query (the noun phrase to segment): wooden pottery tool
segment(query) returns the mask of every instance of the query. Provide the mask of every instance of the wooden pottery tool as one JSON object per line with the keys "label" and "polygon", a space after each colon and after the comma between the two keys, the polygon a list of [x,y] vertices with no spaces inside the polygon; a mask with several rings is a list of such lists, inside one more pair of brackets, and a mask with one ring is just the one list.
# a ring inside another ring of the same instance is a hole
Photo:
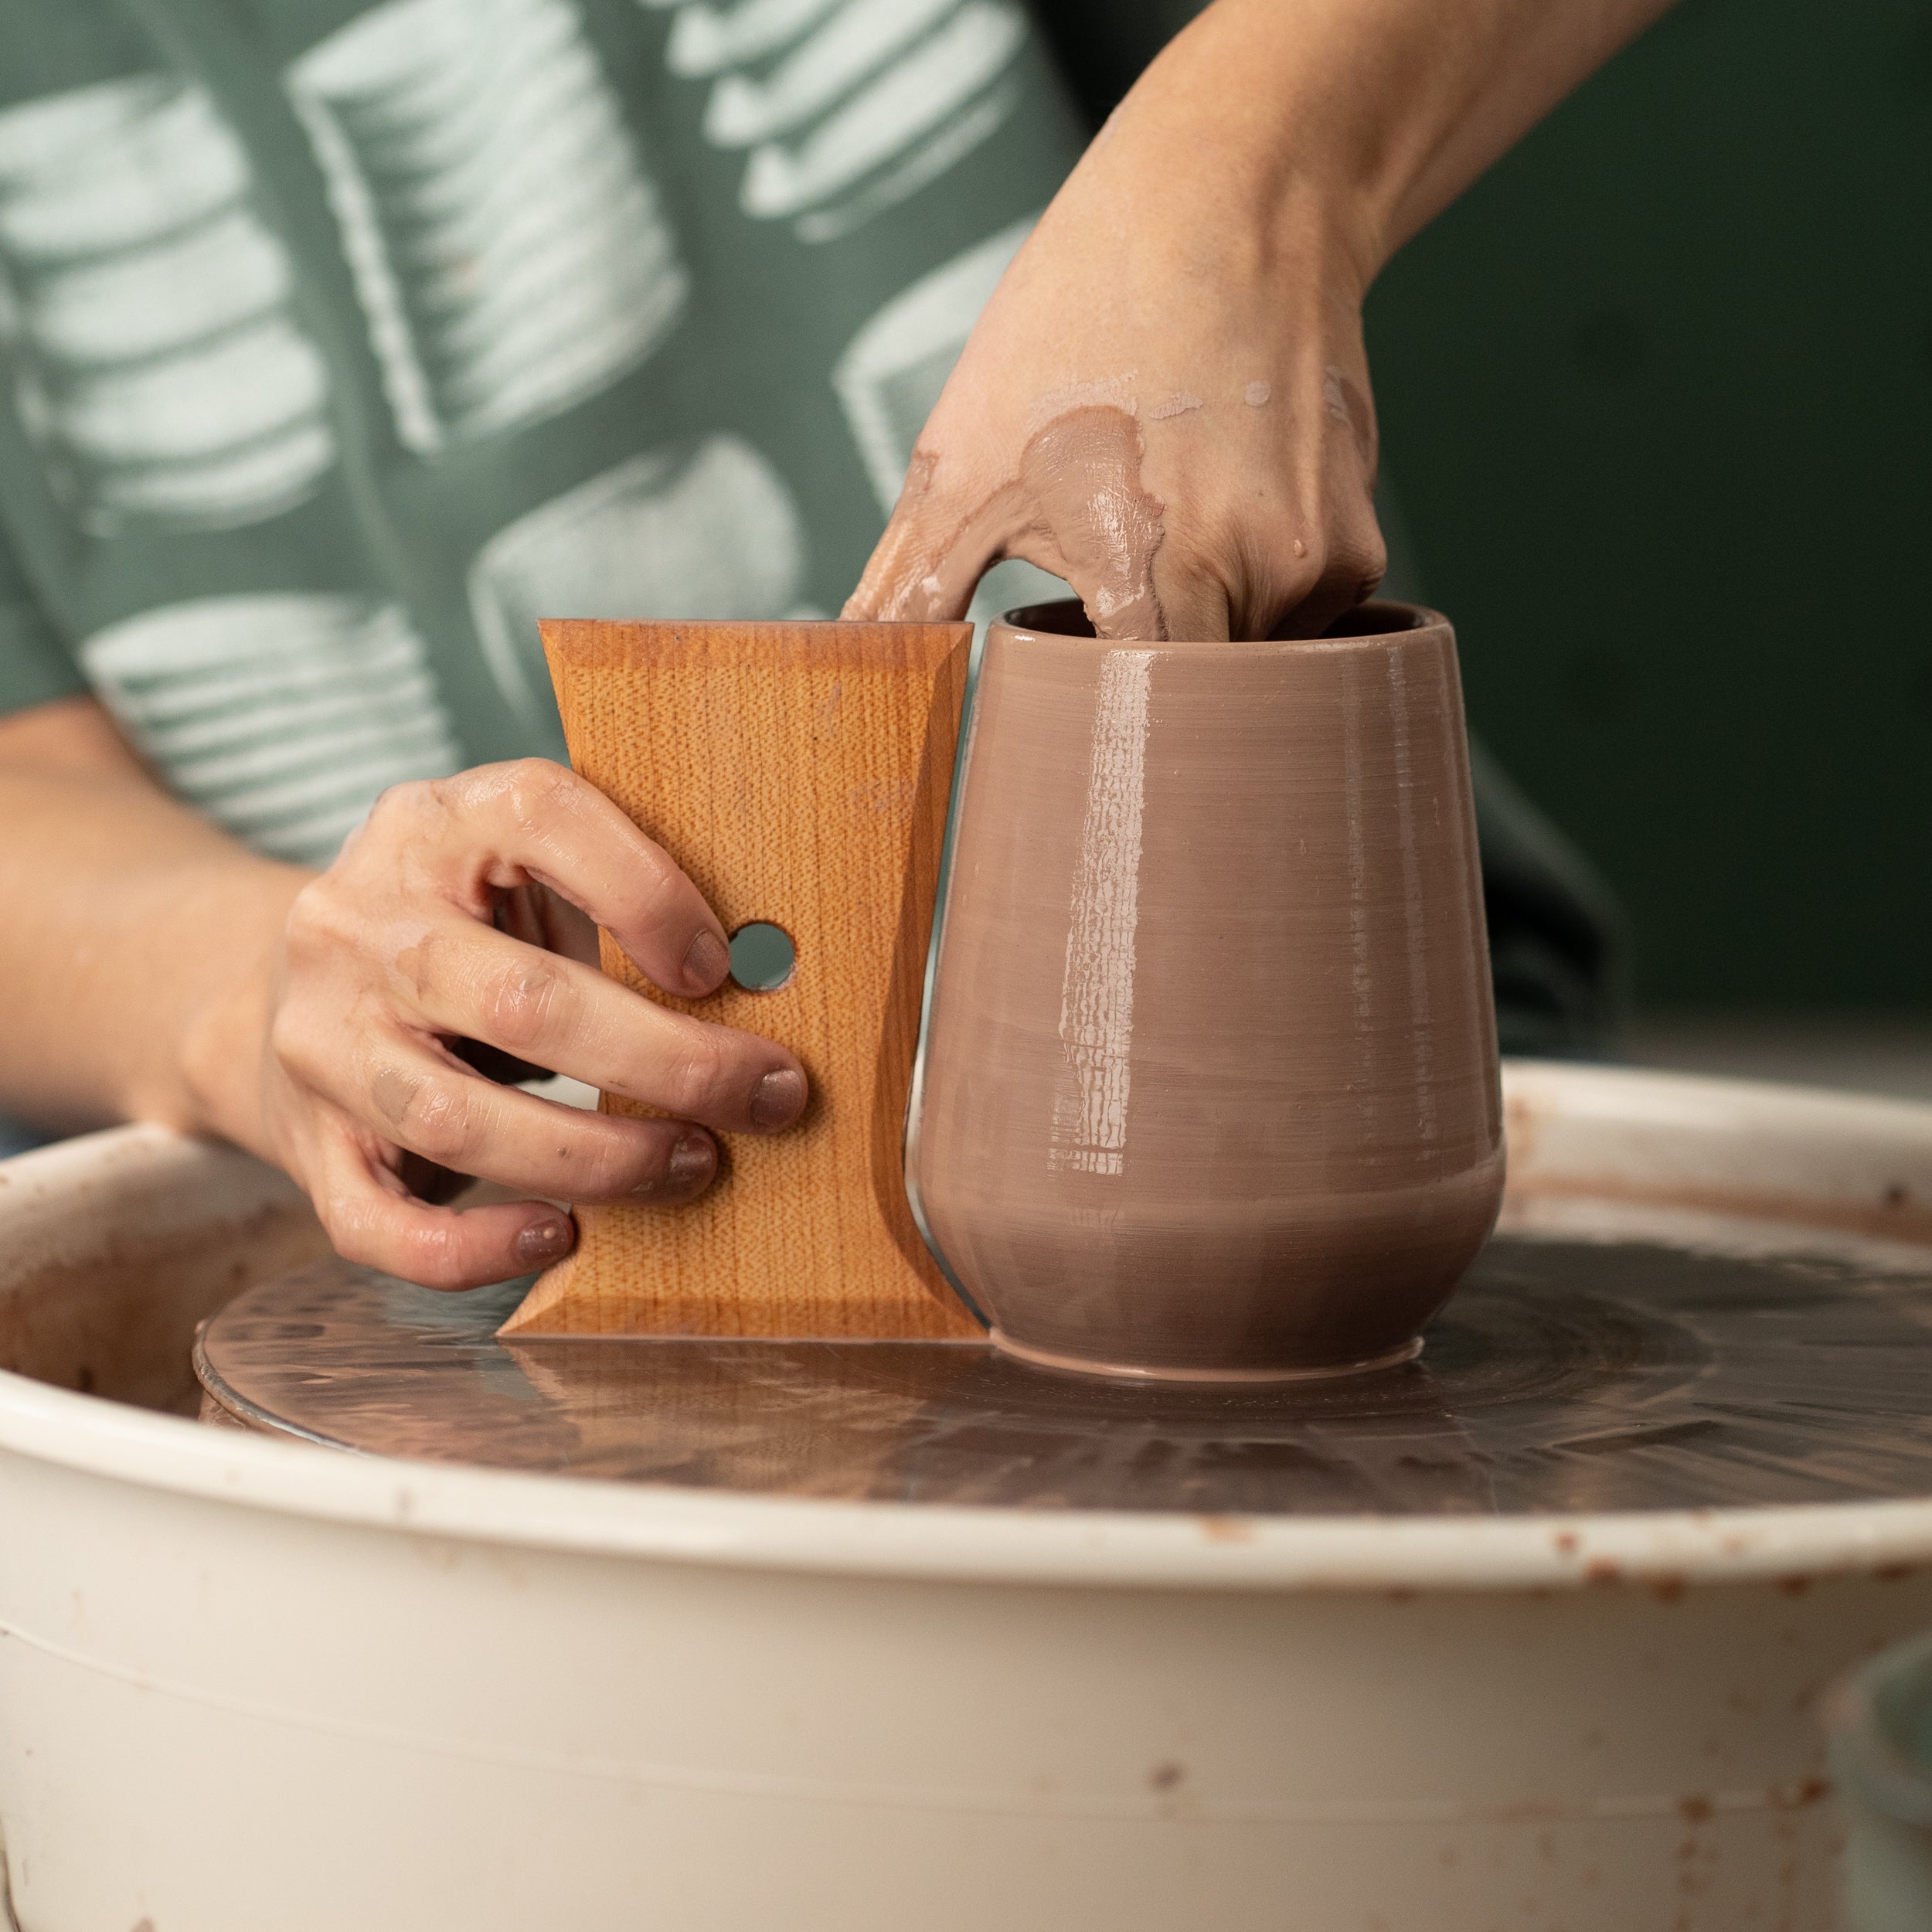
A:
{"label": "wooden pottery tool", "polygon": [[[719,1178],[697,1202],[674,1208],[604,1205],[579,1208],[577,1250],[543,1276],[502,1330],[509,1339],[561,1335],[920,1340],[984,1338],[927,1252],[906,1200],[903,1162],[904,1120],[971,633],[965,624],[555,621],[540,627],[573,765],[682,866],[734,938],[753,925],[781,928],[794,957],[772,990],[751,990],[735,977],[703,1000],[673,999],[648,983],[607,933],[600,951],[604,972],[663,1005],[773,1037],[798,1055],[813,1095],[802,1121],[777,1137],[722,1136]],[[607,1093],[603,1111],[637,1116],[649,1110]]]}

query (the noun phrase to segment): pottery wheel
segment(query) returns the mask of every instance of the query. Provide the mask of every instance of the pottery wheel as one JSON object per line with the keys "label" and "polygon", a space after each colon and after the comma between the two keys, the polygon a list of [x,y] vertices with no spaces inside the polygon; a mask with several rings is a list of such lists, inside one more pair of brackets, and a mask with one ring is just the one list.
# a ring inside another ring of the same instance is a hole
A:
{"label": "pottery wheel", "polygon": [[212,1419],[355,1451],[531,1471],[794,1496],[985,1505],[1243,1513],[1493,1514],[1798,1504],[1932,1495],[1932,1249],[1638,1206],[1558,1202],[1509,1218],[1428,1335],[1420,1359],[1398,1369],[1285,1388],[1216,1389],[1116,1382],[1037,1371],[975,1345],[495,1338],[525,1285],[444,1295],[338,1261],[311,1267],[247,1291],[204,1327],[196,1355]]}

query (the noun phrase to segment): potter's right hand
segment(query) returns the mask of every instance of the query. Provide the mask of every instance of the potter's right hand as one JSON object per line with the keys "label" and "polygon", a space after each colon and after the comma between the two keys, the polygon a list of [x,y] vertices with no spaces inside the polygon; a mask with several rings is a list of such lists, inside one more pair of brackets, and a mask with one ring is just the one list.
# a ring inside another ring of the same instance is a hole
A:
{"label": "potter's right hand", "polygon": [[[729,970],[726,936],[702,896],[672,860],[594,788],[563,767],[531,759],[399,787],[384,794],[332,866],[299,890],[288,914],[264,1012],[258,1005],[259,1131],[245,1135],[304,1185],[340,1254],[431,1287],[456,1289],[504,1279],[557,1260],[573,1243],[572,1222],[552,1201],[677,1202],[701,1193],[716,1174],[719,1151],[708,1129],[773,1133],[793,1123],[806,1104],[806,1077],[794,1056],[770,1041],[662,1007],[603,976],[596,967],[596,925],[608,929],[652,984],[684,998],[714,992]],[[480,1046],[512,1080],[540,1070],[567,1074],[664,1111],[665,1119],[604,1117],[539,1098],[481,1076]],[[443,1205],[455,1175],[480,1178],[534,1198],[457,1209]]]}
{"label": "potter's right hand", "polygon": [[988,302],[917,442],[897,507],[844,614],[851,619],[959,617],[989,564],[1021,557],[1069,581],[1103,638],[1157,641],[1315,636],[1376,586],[1386,557],[1372,502],[1378,449],[1360,316],[1362,294],[1387,258],[1577,81],[1667,5],[1667,0],[1604,0],[1566,7],[1530,0],[1212,0],[1146,70],[1053,201]]}
{"label": "potter's right hand", "polygon": [[1070,584],[1101,638],[1154,641],[1313,636],[1376,587],[1386,558],[1372,502],[1377,438],[1360,316],[1372,247],[1352,197],[1332,187],[1311,159],[1286,168],[1276,151],[1284,119],[1273,101],[1231,96],[1231,75],[1249,84],[1267,55],[1300,38],[1279,0],[1222,0],[1172,44],[1135,87],[1053,201],[988,302],[918,440],[896,509],[844,614],[849,618],[952,619],[965,613],[983,570],[1002,558],[1022,558]]}

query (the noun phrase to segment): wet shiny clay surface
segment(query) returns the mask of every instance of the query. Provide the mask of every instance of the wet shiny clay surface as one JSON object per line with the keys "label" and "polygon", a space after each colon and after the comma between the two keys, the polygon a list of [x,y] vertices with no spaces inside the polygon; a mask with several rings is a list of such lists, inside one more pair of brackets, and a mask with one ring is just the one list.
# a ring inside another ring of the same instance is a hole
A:
{"label": "wet shiny clay surface", "polygon": [[1835,1502],[1932,1494],[1932,1251],[1624,1203],[1562,1203],[1543,1226],[1505,1226],[1430,1330],[1419,1360],[1380,1372],[1270,1387],[1141,1383],[1041,1370],[977,1344],[583,1338],[505,1342],[495,1331],[522,1285],[444,1296],[332,1260],[248,1291],[208,1325],[198,1365],[230,1421],[372,1453],[765,1495],[1019,1507],[1300,1515],[1356,1511],[1423,1516]]}
{"label": "wet shiny clay surface", "polygon": [[1310,641],[1145,645],[1094,641],[1073,605],[1043,607],[992,629],[975,709],[909,1168],[927,1225],[952,1270],[1007,1346],[1041,1360],[1171,1376],[1278,1376],[1403,1355],[1474,1258],[1495,1220],[1504,1174],[1495,1039],[1454,633],[1438,615],[1385,603],[1362,607],[1342,634]]}

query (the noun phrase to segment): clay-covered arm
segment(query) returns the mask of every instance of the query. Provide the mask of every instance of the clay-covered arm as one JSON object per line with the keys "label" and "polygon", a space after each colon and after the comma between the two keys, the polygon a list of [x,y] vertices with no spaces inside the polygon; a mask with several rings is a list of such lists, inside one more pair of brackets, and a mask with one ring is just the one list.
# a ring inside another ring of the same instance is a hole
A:
{"label": "clay-covered arm", "polygon": [[[340,1253],[431,1285],[457,1288],[510,1277],[560,1256],[573,1233],[551,1199],[679,1201],[702,1190],[717,1170],[711,1129],[776,1132],[798,1117],[808,1094],[796,1058],[771,1042],[666,1010],[597,971],[594,920],[611,930],[655,984],[689,996],[713,990],[729,964],[723,930],[688,878],[607,800],[565,768],[533,759],[393,788],[321,874],[260,859],[164,794],[92,700],[76,698],[0,718],[0,1111],[59,1131],[138,1119],[225,1137],[281,1165],[306,1188]],[[473,1042],[497,1051],[497,1072],[560,1071],[664,1109],[665,1119],[619,1120],[564,1107],[481,1077]],[[483,1177],[532,1198],[456,1210],[440,1202],[449,1173]]]}
{"label": "clay-covered arm", "polygon": [[1359,316],[1363,294],[1387,259],[1580,80],[1665,8],[1660,0],[1217,0],[1150,66],[1065,184],[993,295],[918,444],[900,502],[845,614],[927,619],[962,614],[985,568],[1003,556],[1022,556],[1072,583],[1103,635],[1155,639],[1313,634],[1374,587],[1386,560],[1372,505],[1378,444]]}

